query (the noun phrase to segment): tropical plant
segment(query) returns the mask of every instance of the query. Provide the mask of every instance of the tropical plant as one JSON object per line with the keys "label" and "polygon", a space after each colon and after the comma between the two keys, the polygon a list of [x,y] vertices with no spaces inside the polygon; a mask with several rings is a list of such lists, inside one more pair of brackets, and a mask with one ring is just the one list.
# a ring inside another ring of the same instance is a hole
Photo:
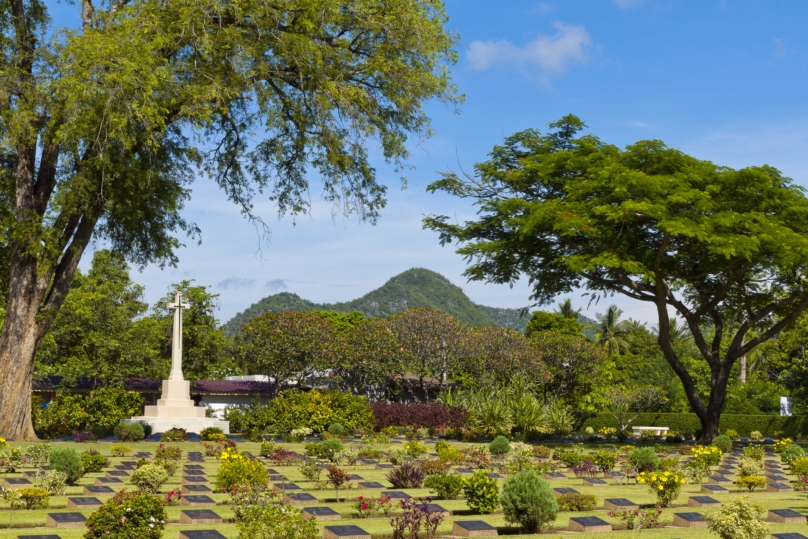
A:
{"label": "tropical plant", "polygon": [[410,462],[404,462],[387,474],[386,478],[393,486],[393,488],[420,488],[424,481],[426,475],[421,466],[416,463]]}
{"label": "tropical plant", "polygon": [[629,345],[626,339],[628,331],[625,322],[620,320],[623,311],[615,305],[610,305],[605,314],[596,314],[596,318],[598,322],[594,339],[595,344],[602,348],[608,355],[612,355],[624,353],[629,350]]}

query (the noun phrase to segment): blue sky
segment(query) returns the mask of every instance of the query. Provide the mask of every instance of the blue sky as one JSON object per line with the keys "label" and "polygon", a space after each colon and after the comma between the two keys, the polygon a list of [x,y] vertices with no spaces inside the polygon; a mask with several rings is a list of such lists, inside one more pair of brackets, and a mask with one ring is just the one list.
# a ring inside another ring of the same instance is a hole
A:
{"label": "blue sky", "polygon": [[[471,208],[459,200],[425,193],[425,186],[436,179],[436,171],[462,166],[468,169],[506,135],[530,127],[544,128],[547,123],[569,113],[578,114],[601,139],[622,146],[641,139],[659,139],[692,155],[731,167],[770,164],[808,187],[808,99],[808,38],[803,28],[808,17],[808,3],[796,1],[672,0],[569,0],[553,2],[510,0],[448,0],[449,27],[461,35],[460,60],[452,73],[467,100],[458,116],[438,103],[428,106],[438,135],[413,148],[408,189],[400,191],[397,176],[379,164],[379,176],[391,187],[388,207],[375,227],[349,219],[332,219],[330,206],[315,202],[312,215],[299,218],[295,226],[289,220],[277,221],[269,203],[256,206],[274,229],[268,246],[212,183],[202,178],[193,186],[194,196],[185,213],[203,229],[202,245],[190,244],[179,252],[179,267],[162,270],[154,266],[132,276],[147,288],[147,300],[156,301],[172,283],[189,277],[221,294],[219,317],[225,320],[271,292],[290,291],[315,302],[348,301],[382,285],[388,278],[411,267],[425,267],[441,273],[465,290],[475,302],[494,306],[521,307],[528,305],[529,289],[522,283],[513,287],[467,283],[462,275],[465,265],[450,247],[441,248],[434,233],[420,229],[422,215],[434,213],[471,217]],[[631,300],[615,299],[628,316],[654,323],[654,310]],[[586,307],[586,299],[575,293],[572,301],[590,316],[607,305]],[[74,18],[75,6],[60,5],[58,13]],[[320,192],[313,183],[312,196],[315,201]]]}

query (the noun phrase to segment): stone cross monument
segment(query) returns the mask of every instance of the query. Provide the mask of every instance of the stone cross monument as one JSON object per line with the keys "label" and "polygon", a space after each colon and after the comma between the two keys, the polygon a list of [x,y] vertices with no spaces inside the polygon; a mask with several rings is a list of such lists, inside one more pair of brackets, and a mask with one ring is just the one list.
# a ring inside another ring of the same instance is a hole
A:
{"label": "stone cross monument", "polygon": [[229,422],[206,417],[205,407],[197,407],[190,397],[190,382],[184,379],[182,368],[182,311],[189,308],[188,304],[182,302],[181,292],[176,292],[174,303],[168,303],[166,308],[173,311],[172,354],[171,370],[168,379],[162,381],[162,395],[155,406],[145,406],[144,415],[125,420],[131,422],[138,422],[151,425],[153,432],[164,432],[170,428],[177,427],[185,428],[189,432],[199,433],[203,428],[214,426],[222,428],[225,433],[229,433]]}

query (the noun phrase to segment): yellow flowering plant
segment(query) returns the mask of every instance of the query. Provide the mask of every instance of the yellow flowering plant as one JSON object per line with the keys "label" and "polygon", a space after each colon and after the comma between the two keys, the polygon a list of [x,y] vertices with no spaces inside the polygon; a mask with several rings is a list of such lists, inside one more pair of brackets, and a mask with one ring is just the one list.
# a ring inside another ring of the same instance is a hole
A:
{"label": "yellow flowering plant", "polygon": [[793,444],[793,440],[790,438],[783,438],[774,443],[773,449],[777,453],[781,453],[791,445]]}
{"label": "yellow flowering plant", "polygon": [[722,453],[721,449],[715,446],[697,446],[693,448],[692,454],[696,461],[705,466],[714,466],[720,463],[722,457]]}
{"label": "yellow flowering plant", "polygon": [[425,453],[428,449],[425,445],[416,440],[414,440],[409,442],[404,445],[404,450],[408,456],[417,457],[423,453]]}
{"label": "yellow flowering plant", "polygon": [[257,488],[266,486],[269,479],[267,470],[258,460],[251,460],[247,455],[236,450],[228,448],[222,451],[219,456],[220,466],[215,481],[216,490],[222,492],[229,492],[241,487]]}
{"label": "yellow flowering plant", "polygon": [[638,475],[637,479],[638,483],[647,484],[652,492],[656,494],[658,501],[658,505],[662,507],[669,507],[672,503],[679,495],[681,490],[685,483],[685,478],[683,474],[677,471],[666,471],[664,472],[643,472]]}
{"label": "yellow flowering plant", "polygon": [[5,438],[1,437],[0,438],[0,447],[5,447],[9,445]]}

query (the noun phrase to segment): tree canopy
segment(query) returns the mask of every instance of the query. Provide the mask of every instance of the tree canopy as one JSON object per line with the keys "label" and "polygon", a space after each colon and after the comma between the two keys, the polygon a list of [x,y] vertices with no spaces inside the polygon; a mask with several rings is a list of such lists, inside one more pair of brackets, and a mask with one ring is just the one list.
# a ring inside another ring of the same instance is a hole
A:
{"label": "tree canopy", "polygon": [[[545,135],[535,128],[518,133],[493,148],[489,160],[475,165],[473,175],[461,176],[449,170],[429,188],[472,200],[479,208],[479,219],[456,224],[446,216],[429,216],[424,226],[439,232],[441,243],[459,241],[458,252],[470,261],[466,274],[471,279],[510,284],[523,275],[529,279],[536,303],[547,304],[559,294],[583,287],[597,298],[617,293],[655,305],[658,318],[658,342],[668,363],[680,379],[689,403],[701,420],[703,441],[716,436],[730,374],[738,359],[785,328],[808,306],[808,292],[804,282],[808,259],[808,202],[802,189],[769,165],[734,170],[689,156],[656,140],[643,140],[621,149],[589,134],[577,136],[586,125],[572,114],[550,124],[551,132]],[[709,394],[700,396],[691,373],[671,344],[669,307],[683,319],[693,337],[693,344],[710,373]]]}

